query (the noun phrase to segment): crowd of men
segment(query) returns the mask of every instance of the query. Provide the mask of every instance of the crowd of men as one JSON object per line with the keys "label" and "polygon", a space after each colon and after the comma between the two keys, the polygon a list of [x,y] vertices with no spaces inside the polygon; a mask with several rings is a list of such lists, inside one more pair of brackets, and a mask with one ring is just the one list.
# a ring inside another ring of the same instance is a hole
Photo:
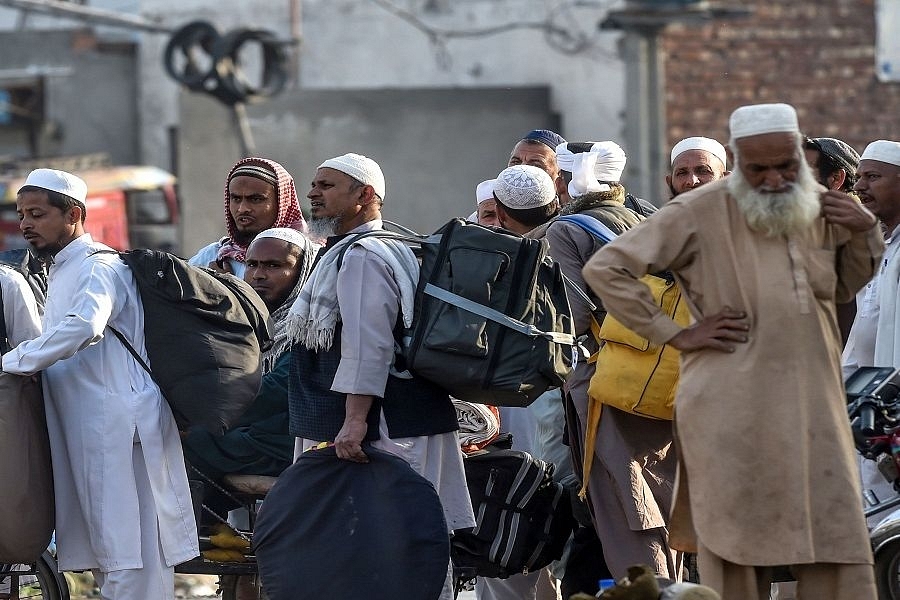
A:
{"label": "crowd of men", "polygon": [[[775,567],[790,566],[801,599],[875,599],[876,593],[857,462],[846,414],[842,376],[860,365],[896,366],[900,360],[900,259],[895,241],[900,220],[900,142],[874,140],[861,155],[840,139],[804,137],[794,109],[785,103],[742,106],[731,115],[727,145],[701,135],[681,140],[670,150],[669,198],[661,208],[629,194],[621,182],[627,154],[616,142],[568,142],[555,132],[534,129],[513,145],[506,170],[475,187],[476,210],[468,220],[547,241],[551,256],[581,293],[569,297],[581,355],[563,388],[546,392],[529,408],[501,408],[501,429],[513,432],[513,446],[555,462],[557,479],[587,492],[579,525],[562,560],[539,572],[477,582],[479,600],[545,599],[596,589],[596,576],[624,577],[629,566],[647,564],[663,579],[682,580],[685,551],[698,554],[701,581],[727,599],[768,598]],[[33,170],[16,198],[24,239],[49,265],[48,299],[41,318],[15,272],[0,269],[6,319],[15,348],[2,357],[3,372],[42,376],[56,487],[58,561],[61,570],[92,570],[105,600],[174,598],[173,566],[198,555],[197,533],[184,458],[216,479],[230,473],[277,475],[304,451],[330,441],[340,459],[366,463],[365,444],[398,455],[435,486],[449,531],[474,525],[451,398],[426,379],[398,377],[394,369],[395,327],[410,324],[419,265],[409,247],[395,240],[352,235],[381,229],[387,186],[381,167],[371,158],[349,152],[321,163],[308,192],[310,221],[305,221],[291,175],[274,160],[247,157],[233,166],[225,181],[225,237],[203,248],[190,262],[244,277],[271,311],[276,343],[263,357],[263,385],[244,419],[221,438],[196,431],[179,432],[158,386],[107,328],[119,329],[145,359],[142,304],[129,269],[84,230],[86,185],[74,175],[49,169]],[[586,448],[588,389],[598,345],[590,331],[608,312],[653,344],[668,344],[682,353],[674,423],[604,407],[592,448]],[[665,270],[674,273],[694,320],[684,328],[660,311],[640,277]],[[608,244],[558,215],[587,214],[619,236]],[[454,597],[450,564],[441,599]],[[590,473],[582,473],[584,453],[594,454]],[[863,480],[875,471],[863,462]]]}

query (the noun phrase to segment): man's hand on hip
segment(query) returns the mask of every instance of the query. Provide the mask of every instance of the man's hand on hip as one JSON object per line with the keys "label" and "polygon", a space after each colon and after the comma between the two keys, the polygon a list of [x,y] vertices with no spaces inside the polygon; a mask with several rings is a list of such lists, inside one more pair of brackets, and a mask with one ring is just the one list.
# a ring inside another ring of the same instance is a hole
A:
{"label": "man's hand on hip", "polygon": [[710,349],[725,352],[734,352],[736,343],[744,343],[748,341],[749,323],[745,312],[732,309],[726,306],[717,314],[704,318],[691,326],[684,329],[669,340],[668,344],[684,353],[705,349]]}

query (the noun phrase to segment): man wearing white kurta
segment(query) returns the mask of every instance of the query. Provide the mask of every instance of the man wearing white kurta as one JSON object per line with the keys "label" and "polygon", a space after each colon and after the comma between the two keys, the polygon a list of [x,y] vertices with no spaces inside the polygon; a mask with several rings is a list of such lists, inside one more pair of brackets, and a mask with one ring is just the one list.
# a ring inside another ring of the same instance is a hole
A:
{"label": "man wearing white kurta", "polygon": [[147,361],[143,331],[143,307],[130,270],[113,254],[94,254],[108,248],[84,232],[86,185],[81,179],[61,171],[40,168],[31,173],[16,198],[24,237],[38,254],[51,260],[42,335],[18,345],[1,359],[3,371],[26,375],[43,371],[43,386],[54,473],[59,569],[64,570],[92,570],[104,599],[154,600],[174,598],[174,565],[198,555],[196,529],[178,431],[170,410],[156,384],[113,335],[107,335],[109,326],[122,332]]}
{"label": "man wearing white kurta", "polygon": [[[400,456],[418,473],[432,483],[440,498],[448,530],[472,527],[475,523],[466,483],[458,437],[456,413],[445,391],[414,377],[407,380],[392,376],[394,357],[394,329],[400,319],[409,328],[419,263],[406,245],[372,237],[356,240],[348,235],[382,229],[381,207],[385,192],[384,175],[375,161],[357,154],[348,154],[325,161],[318,169],[309,194],[312,218],[309,225],[312,237],[328,238],[325,247],[288,316],[288,335],[294,342],[289,392],[291,432],[309,446],[317,441],[333,441],[338,458],[358,462],[368,462],[361,443],[369,440],[375,448]],[[450,565],[440,600],[454,598]]]}
{"label": "man wearing white kurta", "polygon": [[[888,234],[887,247],[877,275],[857,296],[857,312],[842,357],[842,367],[846,378],[860,366],[887,366],[900,367],[900,345],[896,341],[900,335],[900,315],[898,311],[897,292],[900,285],[900,204],[900,142],[879,140],[867,145],[857,169],[858,179],[854,187],[862,203],[877,216]],[[871,491],[881,501],[888,500],[896,494],[892,486],[882,475],[873,461],[859,458],[863,489]],[[883,512],[868,518],[868,526],[874,526],[891,513]]]}

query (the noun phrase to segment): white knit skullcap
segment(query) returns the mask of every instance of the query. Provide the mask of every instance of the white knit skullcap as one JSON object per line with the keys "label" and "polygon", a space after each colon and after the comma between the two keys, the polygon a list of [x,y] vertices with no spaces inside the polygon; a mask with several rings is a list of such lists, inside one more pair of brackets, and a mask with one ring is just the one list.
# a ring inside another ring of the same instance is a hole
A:
{"label": "white knit skullcap", "polygon": [[67,172],[53,169],[41,168],[31,171],[24,182],[24,186],[33,186],[63,194],[73,199],[83,206],[86,200],[87,188],[85,181],[78,177]]}
{"label": "white knit skullcap", "polygon": [[476,188],[476,206],[485,201],[494,199],[493,194],[496,179],[489,179],[478,184]]}
{"label": "white knit skullcap", "polygon": [[257,234],[253,241],[265,238],[279,239],[300,247],[304,247],[307,239],[302,233],[292,228],[279,227],[267,229]]}
{"label": "white knit skullcap", "polygon": [[717,141],[710,138],[697,136],[684,139],[677,143],[672,149],[670,159],[670,166],[673,165],[677,157],[684,152],[692,150],[700,150],[708,152],[719,159],[724,167],[727,162],[727,158],[725,148]]}
{"label": "white knit skullcap", "polygon": [[775,132],[799,132],[799,128],[796,110],[790,105],[782,103],[773,103],[771,104],[760,104],[743,106],[736,109],[731,115],[729,125],[731,137],[735,139]]}
{"label": "white knit skullcap", "polygon": [[554,182],[546,172],[539,168],[529,165],[515,165],[503,170],[497,177],[494,189],[494,195],[505,207],[513,209],[527,209],[541,207],[549,204],[556,198],[556,194]]}
{"label": "white knit skullcap", "polygon": [[874,160],[900,166],[900,142],[885,140],[878,140],[868,144],[859,160]]}
{"label": "white knit skullcap", "polygon": [[568,194],[574,198],[592,192],[608,191],[610,187],[609,183],[614,183],[618,182],[625,167],[627,158],[623,149],[617,143],[610,141],[596,142],[589,152],[575,154],[573,158],[572,178],[568,186]]}
{"label": "white knit skullcap", "polygon": [[376,194],[384,201],[385,195],[385,181],[383,173],[379,165],[373,160],[365,156],[353,153],[349,153],[324,161],[318,168],[331,168],[342,172],[352,177],[363,184],[372,186]]}

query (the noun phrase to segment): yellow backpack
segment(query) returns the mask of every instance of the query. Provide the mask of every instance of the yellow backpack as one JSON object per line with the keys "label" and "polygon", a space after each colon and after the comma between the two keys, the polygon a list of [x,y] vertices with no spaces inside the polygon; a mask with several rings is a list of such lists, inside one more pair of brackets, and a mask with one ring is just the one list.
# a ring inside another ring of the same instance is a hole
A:
{"label": "yellow backpack", "polygon": [[[591,399],[640,416],[669,420],[673,418],[675,392],[677,388],[679,372],[679,351],[668,345],[653,344],[625,326],[609,313],[600,326],[592,319],[592,331],[601,348],[591,359],[597,367],[591,379],[588,393]],[[662,311],[684,327],[690,325],[690,316],[678,285],[671,277],[648,275],[641,279],[651,290],[655,301]]]}

